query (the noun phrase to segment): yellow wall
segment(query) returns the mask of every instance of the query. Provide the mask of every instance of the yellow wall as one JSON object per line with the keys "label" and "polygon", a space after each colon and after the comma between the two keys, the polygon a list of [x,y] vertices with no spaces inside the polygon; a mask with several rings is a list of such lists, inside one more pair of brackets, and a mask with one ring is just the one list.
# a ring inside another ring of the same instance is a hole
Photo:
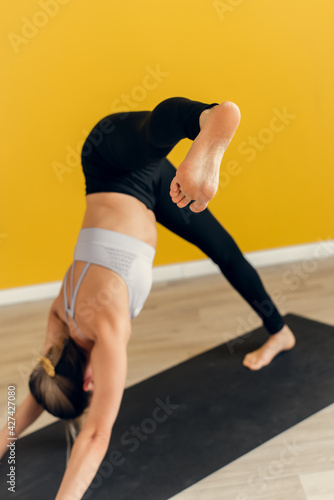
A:
{"label": "yellow wall", "polygon": [[[166,97],[181,96],[210,103],[232,100],[240,106],[242,117],[241,124],[222,162],[221,187],[208,206],[245,252],[317,241],[334,237],[333,165],[334,155],[332,134],[334,35],[332,28],[334,5],[332,1],[282,0],[237,1],[151,0],[93,1],[85,0],[24,0],[3,4],[1,48],[2,74],[1,81],[0,256],[0,289],[61,280],[71,260],[84,209],[84,179],[78,155],[69,155],[69,151],[78,150],[88,132],[100,118],[115,111],[126,94],[131,95],[129,110],[150,110]],[[159,226],[159,239],[155,265],[205,258],[198,249]],[[168,157],[177,167],[192,144],[188,139],[179,143]],[[68,168],[59,181],[54,171],[56,162]],[[291,117],[284,123],[273,118],[285,109]],[[164,74],[155,79],[144,77],[157,68]],[[255,136],[260,151],[249,145]]]}

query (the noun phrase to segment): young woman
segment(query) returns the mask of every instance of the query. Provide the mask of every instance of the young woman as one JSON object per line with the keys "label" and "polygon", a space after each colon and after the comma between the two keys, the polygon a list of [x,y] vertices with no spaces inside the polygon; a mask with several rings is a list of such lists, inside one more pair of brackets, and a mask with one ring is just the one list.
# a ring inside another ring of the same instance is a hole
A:
{"label": "young woman", "polygon": [[[126,378],[127,360],[126,351],[131,332],[131,319],[139,314],[151,289],[153,263],[157,241],[156,221],[196,246],[216,263],[231,284],[261,318],[270,336],[265,345],[244,357],[243,364],[254,371],[270,363],[277,354],[294,346],[295,339],[264,287],[257,272],[245,258],[231,236],[206,207],[218,189],[220,165],[225,151],[232,139],[240,121],[240,109],[232,102],[206,104],[181,97],[172,97],[161,102],[152,111],[120,112],[106,116],[94,126],[83,145],[82,164],[86,182],[86,211],[75,249],[73,262],[67,271],[60,292],[51,306],[43,354],[29,379],[30,394],[17,411],[17,436],[45,409],[61,419],[75,419],[89,406],[89,411],[83,427],[73,446],[70,457],[56,500],[81,497],[93,479],[106,452],[122,398]],[[190,150],[177,170],[166,157],[176,144],[185,137],[193,141]],[[4,429],[0,446],[0,456],[5,450]],[[183,210],[189,204],[190,211]]]}

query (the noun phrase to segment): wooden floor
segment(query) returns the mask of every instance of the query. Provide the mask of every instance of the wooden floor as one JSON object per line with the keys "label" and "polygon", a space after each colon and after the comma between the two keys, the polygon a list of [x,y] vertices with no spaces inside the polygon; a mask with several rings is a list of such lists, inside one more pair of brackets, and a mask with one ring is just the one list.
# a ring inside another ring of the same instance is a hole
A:
{"label": "wooden floor", "polygon": [[[128,370],[126,387],[136,383],[202,352],[261,325],[261,321],[221,274],[178,281],[154,284],[150,295],[141,314],[132,321],[132,335],[128,349]],[[174,497],[175,500],[209,500],[213,499],[242,500],[334,500],[334,408],[333,404],[274,438]],[[0,379],[1,428],[6,424],[7,386],[14,383],[17,387],[17,404],[21,403],[28,392],[28,376],[43,345],[48,313],[52,300],[0,307],[1,320],[0,333],[1,348]],[[334,325],[334,257],[329,257],[257,269],[267,291],[272,296],[282,315],[291,312]],[[34,424],[21,435],[23,436],[57,420],[45,412]],[[281,456],[288,456],[289,460],[283,460]]]}

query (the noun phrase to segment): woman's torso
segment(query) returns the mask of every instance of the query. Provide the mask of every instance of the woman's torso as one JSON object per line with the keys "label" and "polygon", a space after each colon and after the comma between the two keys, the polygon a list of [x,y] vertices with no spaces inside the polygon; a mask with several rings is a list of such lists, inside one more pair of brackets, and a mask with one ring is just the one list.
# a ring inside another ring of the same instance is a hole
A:
{"label": "woman's torso", "polygon": [[[112,192],[108,193],[94,193],[86,196],[87,207],[82,224],[82,229],[88,227],[94,227],[112,230],[137,238],[156,248],[157,240],[156,218],[152,210],[148,209],[144,203],[132,196],[121,193]],[[119,286],[123,286],[123,292],[126,296],[126,286],[122,278],[113,271],[93,264],[94,272],[89,273],[80,287],[77,303],[83,303],[93,295],[95,288],[96,292],[100,289],[109,286],[114,279],[121,281]],[[84,321],[80,321],[80,317],[76,317],[77,323],[83,334],[92,340],[90,341],[83,339],[78,333],[70,317],[66,326],[63,286],[57,299],[57,313],[64,323],[67,332],[82,348],[90,350],[94,342],[95,332],[94,323],[87,325]],[[79,261],[74,264],[74,288],[86,262]],[[70,283],[67,279],[67,293],[70,297]],[[127,308],[124,304],[124,315],[128,313]],[[108,314],[107,308],[103,313]],[[119,294],[119,299],[121,300],[122,294]],[[123,307],[120,303],[119,308]]]}

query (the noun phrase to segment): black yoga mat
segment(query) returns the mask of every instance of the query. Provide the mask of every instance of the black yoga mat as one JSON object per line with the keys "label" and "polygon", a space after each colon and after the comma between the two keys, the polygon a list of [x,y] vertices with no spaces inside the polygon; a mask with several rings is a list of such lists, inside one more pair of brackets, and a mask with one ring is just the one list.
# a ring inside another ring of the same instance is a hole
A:
{"label": "black yoga mat", "polygon": [[[288,314],[283,318],[296,335],[297,343],[294,350],[281,354],[268,366],[258,371],[250,371],[241,364],[245,354],[261,345],[269,337],[262,326],[234,340],[221,345],[126,389],[108,451],[95,478],[83,497],[101,500],[166,500],[306,418],[334,402],[334,327],[293,314]],[[3,457],[1,469],[1,498],[54,500],[64,472],[66,443],[63,423],[57,422],[16,441],[16,493],[9,493],[5,486],[8,471],[7,456]]]}

